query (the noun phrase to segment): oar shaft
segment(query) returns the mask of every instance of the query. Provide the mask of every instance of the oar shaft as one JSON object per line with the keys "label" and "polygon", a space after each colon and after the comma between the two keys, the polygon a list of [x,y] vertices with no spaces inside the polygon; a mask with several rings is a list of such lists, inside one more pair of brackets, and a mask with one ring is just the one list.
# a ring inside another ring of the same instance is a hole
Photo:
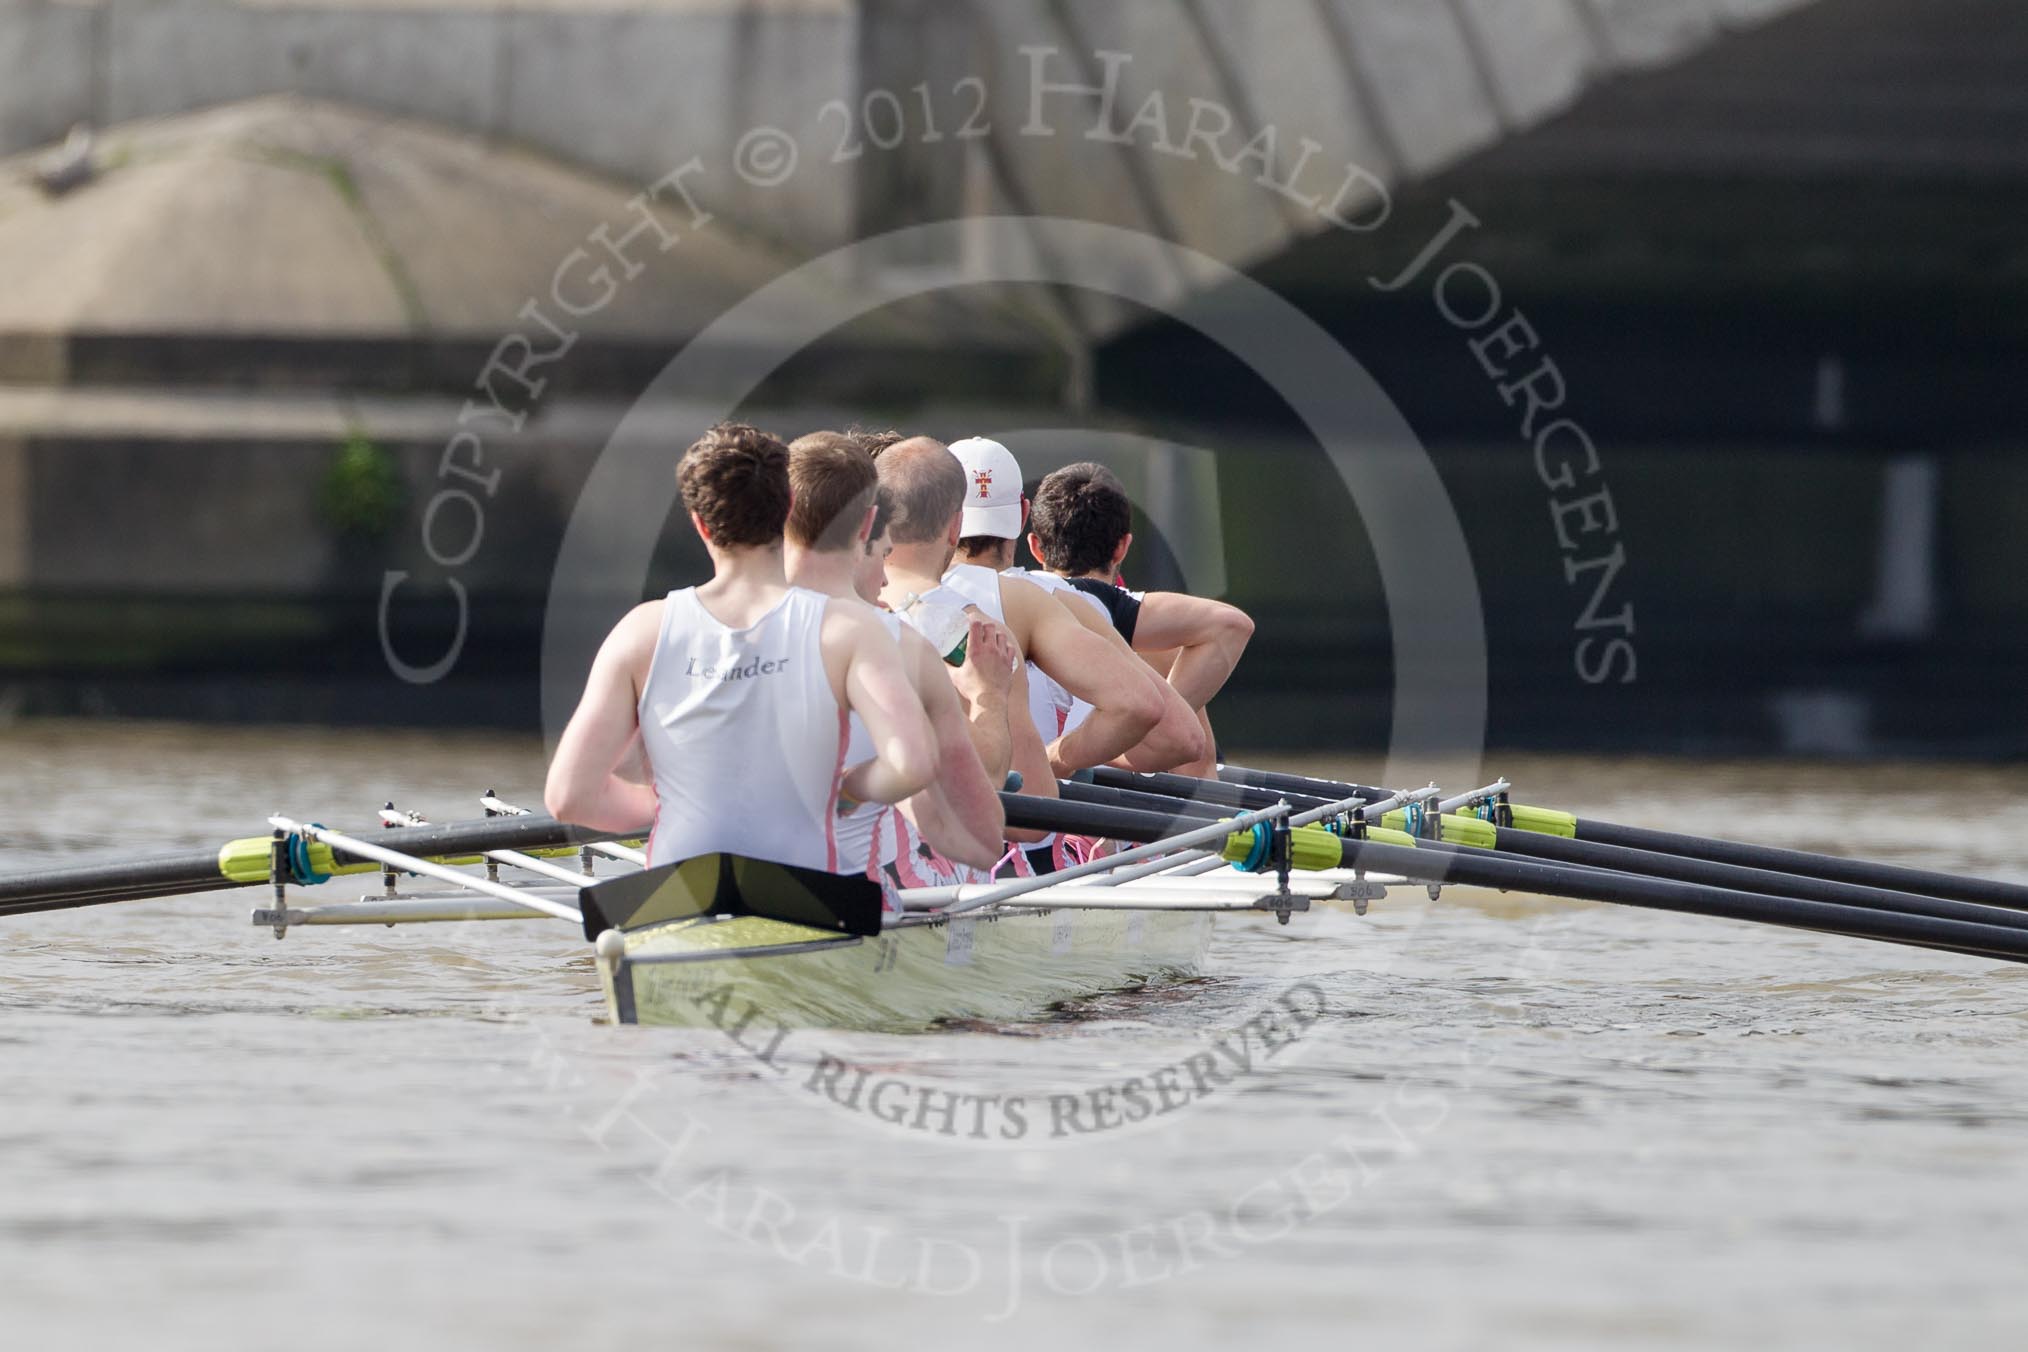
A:
{"label": "oar shaft", "polygon": [[1789,897],[1993,925],[2028,932],[2028,915],[2007,909],[1882,888],[1835,882],[1807,875],[1721,863],[1691,857],[1555,836],[1503,827],[1494,831],[1498,851],[1545,861],[1600,868],[1765,895]]}
{"label": "oar shaft", "polygon": [[[222,852],[218,849],[140,860],[125,860],[0,876],[0,916],[226,889],[264,882],[263,876],[228,876],[222,865]],[[599,832],[560,823],[549,817],[529,815],[432,826],[406,827],[359,833],[359,841],[433,859],[473,855],[496,849],[529,851],[610,840],[640,832]],[[258,854],[266,841],[252,837],[228,845],[227,850],[243,846]],[[340,866],[370,862],[339,849],[334,856]]]}
{"label": "oar shaft", "polygon": [[[1214,820],[1232,816],[1235,808],[1207,801],[1170,796],[1073,781],[1059,781],[1059,796],[1062,800],[1087,805],[1097,805],[1207,820]],[[1271,806],[1278,800],[1268,794],[1267,801],[1250,805],[1255,808]]]}
{"label": "oar shaft", "polygon": [[[1285,800],[1298,812],[1322,805],[1331,800],[1321,796],[1298,792],[1280,792],[1212,779],[1204,779],[1169,773],[1139,773],[1104,765],[1094,770],[1094,783],[1098,786],[1207,803],[1227,808],[1255,809]],[[1338,798],[1354,795],[1341,793]]]}
{"label": "oar shaft", "polygon": [[[405,871],[432,878],[575,924],[581,924],[584,919],[579,909],[492,881],[459,873],[453,869],[403,851],[385,848],[361,838],[277,817],[272,820],[276,827],[325,841],[335,847]],[[404,833],[415,828],[401,828]]]}
{"label": "oar shaft", "polygon": [[[1196,818],[1183,821],[1184,830],[1142,836],[1143,843],[1110,856],[1086,861],[1042,877],[1019,879],[991,886],[984,892],[953,902],[956,893],[950,888],[907,889],[901,894],[904,905],[916,910],[939,906],[954,914],[979,909],[1045,887],[1112,870],[1167,851],[1181,852],[1192,847],[1209,845],[1288,813],[1286,805],[1208,822]],[[1016,818],[1017,803],[1049,804],[1058,823],[1042,828],[1102,835],[1118,840],[1137,838],[1128,832],[1145,832],[1165,820],[1158,815],[1117,808],[1002,793],[1010,825],[1027,828],[1037,823]],[[1099,813],[1111,817],[1113,830],[1097,826]],[[1069,824],[1082,816],[1084,825]]]}
{"label": "oar shaft", "polygon": [[1398,874],[1418,881],[1479,886],[1717,917],[1948,950],[1973,955],[2028,963],[2028,933],[1997,926],[1744,892],[1577,866],[1502,857],[1484,850],[1425,841],[1412,848],[1347,838],[1341,844],[1342,865]]}
{"label": "oar shaft", "polygon": [[41,894],[30,900],[10,902],[0,906],[0,917],[86,907],[94,905],[165,898],[216,890],[227,889],[241,885],[217,878],[208,883],[195,886],[178,883],[149,888],[88,889],[73,892]]}
{"label": "oar shaft", "polygon": [[[1826,880],[1806,874],[1715,862],[1706,859],[1506,828],[1493,832],[1500,853],[1771,896],[1798,898],[2028,931],[2028,918],[2013,911],[1899,890]],[[1100,782],[1118,784],[1135,781],[1164,792],[1187,793],[1198,781],[1174,775],[1131,775],[1109,770]],[[1250,807],[1273,793],[1269,790],[1219,782],[1210,792],[1218,801]]]}
{"label": "oar shaft", "polygon": [[1280,772],[1263,771],[1221,763],[1217,768],[1218,779],[1222,782],[1275,792],[1304,794],[1323,799],[1337,799],[1354,796],[1370,801],[1376,801],[1393,796],[1393,790]]}
{"label": "oar shaft", "polygon": [[217,850],[142,860],[31,871],[0,876],[0,914],[94,904],[98,902],[170,895],[240,886],[220,875]]}
{"label": "oar shaft", "polygon": [[1746,844],[1578,818],[1576,838],[1601,844],[1649,850],[1738,866],[1777,870],[1835,882],[1876,887],[2028,911],[2028,887],[1992,880],[1767,846]]}
{"label": "oar shaft", "polygon": [[999,795],[1004,806],[1007,826],[1014,828],[1095,836],[1113,840],[1146,843],[1170,837],[1202,825],[1202,819],[1169,811],[1155,812],[1097,804],[1071,802],[1064,799],[1003,792]]}
{"label": "oar shaft", "polygon": [[[2028,911],[2028,886],[1864,860],[1620,825],[1587,818],[1576,819],[1576,839],[1741,867],[1768,870],[1833,882]],[[1328,796],[1344,793],[1379,793],[1360,786],[1302,776],[1221,765],[1218,774],[1223,781],[1272,790]]]}
{"label": "oar shaft", "polygon": [[[1721,863],[1686,856],[1505,828],[1493,832],[1500,853],[1773,896],[1783,896],[1979,923],[2028,931],[2028,916],[2007,909],[1870,886],[1830,881],[1807,875]],[[1257,807],[1276,800],[1272,791],[1172,775],[1137,775],[1109,769],[1100,775],[1102,785],[1142,784],[1159,793],[1192,794],[1194,785],[1207,785],[1210,800],[1236,807]]]}

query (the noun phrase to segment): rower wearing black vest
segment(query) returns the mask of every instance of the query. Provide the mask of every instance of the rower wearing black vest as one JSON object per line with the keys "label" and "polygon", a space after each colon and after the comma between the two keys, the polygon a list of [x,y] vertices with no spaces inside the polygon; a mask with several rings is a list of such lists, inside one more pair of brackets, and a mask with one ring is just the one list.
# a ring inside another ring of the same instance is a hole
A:
{"label": "rower wearing black vest", "polygon": [[1121,585],[1121,570],[1132,542],[1132,504],[1116,477],[1102,465],[1086,462],[1065,467],[1043,478],[1030,506],[1028,546],[1045,568],[1099,603],[1127,643],[1164,677],[1201,721],[1206,747],[1203,761],[1180,769],[1180,773],[1206,775],[1215,773],[1216,749],[1206,707],[1231,675],[1253,632],[1253,622],[1244,612],[1228,603],[1178,592],[1131,592]]}
{"label": "rower wearing black vest", "polygon": [[1070,586],[1098,600],[1114,627],[1131,647],[1136,632],[1141,604],[1140,598],[1120,585],[1092,577],[1066,577]]}

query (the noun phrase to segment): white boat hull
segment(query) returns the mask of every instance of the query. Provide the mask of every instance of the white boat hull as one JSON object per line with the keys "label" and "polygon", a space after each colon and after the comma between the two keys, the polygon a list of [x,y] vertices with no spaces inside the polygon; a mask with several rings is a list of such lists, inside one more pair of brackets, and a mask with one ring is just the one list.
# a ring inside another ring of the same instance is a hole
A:
{"label": "white boat hull", "polygon": [[1066,999],[1194,974],[1200,969],[1211,930],[1211,915],[1201,911],[1048,911],[1023,909],[954,917],[910,917],[875,937],[845,937],[752,916],[692,919],[645,927],[624,935],[624,955],[603,953],[599,965],[610,1017],[617,1023],[689,1027],[731,1027],[742,1019],[783,1027],[838,1027],[900,1031],[958,1019],[1010,1020],[1031,1017]]}

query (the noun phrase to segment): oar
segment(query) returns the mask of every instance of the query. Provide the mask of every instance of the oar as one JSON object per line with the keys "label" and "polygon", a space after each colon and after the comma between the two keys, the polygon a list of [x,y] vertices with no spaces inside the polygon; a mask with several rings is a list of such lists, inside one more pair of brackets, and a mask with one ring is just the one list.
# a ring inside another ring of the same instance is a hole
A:
{"label": "oar", "polygon": [[2028,932],[2010,927],[1752,893],[1582,867],[1501,857],[1488,852],[1429,841],[1412,847],[1343,838],[1341,865],[1397,874],[1423,882],[1470,885],[1725,918],[1951,951],[1969,955],[2028,962]]}
{"label": "oar", "polygon": [[[1140,773],[1102,765],[1092,771],[1094,786],[1203,802],[1230,809],[1243,809],[1267,801],[1286,800],[1299,809],[1320,805],[1326,800],[1320,796],[1300,791],[1278,791],[1215,779],[1206,779],[1169,773]],[[1364,789],[1348,785],[1338,797],[1365,796]]]}
{"label": "oar", "polygon": [[1252,840],[1252,830],[1288,813],[1285,804],[1207,823],[1202,818],[1169,816],[1123,808],[1001,792],[1001,798],[1009,827],[1065,832],[1141,842],[1138,847],[1041,876],[1001,882],[975,894],[961,894],[956,886],[904,889],[899,896],[906,909],[939,909],[953,915],[1012,900],[1026,893],[1150,858],[1157,854],[1204,845],[1231,847],[1232,840]]}
{"label": "oar", "polygon": [[[2028,932],[1996,924],[1866,909],[1855,906],[1760,894],[1580,866],[1504,857],[1490,851],[1413,839],[1381,827],[1385,840],[1339,837],[1318,826],[1292,831],[1294,856],[1300,868],[1351,868],[1398,875],[1423,883],[1476,886],[1753,922],[2028,963]],[[1003,797],[1011,825],[1140,841],[1167,838],[1198,819],[1056,799]],[[1252,830],[1230,833],[1224,847],[1228,860],[1253,853]]]}
{"label": "oar", "polygon": [[[645,867],[647,863],[646,851],[608,841],[604,842],[588,842],[585,847],[594,853],[617,860]],[[489,788],[481,798],[481,805],[488,817],[505,816],[524,817],[535,816],[532,810],[501,799]]]}
{"label": "oar", "polygon": [[[1191,817],[1202,820],[1215,820],[1233,815],[1233,809],[1208,800],[1178,795],[1168,795],[1066,780],[1058,783],[1059,797],[1072,802]],[[1280,799],[1263,791],[1243,791],[1250,797],[1260,800],[1246,804],[1245,809],[1271,806]]]}
{"label": "oar", "polygon": [[1189,832],[1203,824],[1200,818],[1173,812],[1156,812],[1106,805],[1078,803],[1063,799],[1001,792],[1000,796],[1009,828],[1078,834],[1113,840],[1149,843]]}
{"label": "oar", "polygon": [[[1253,827],[1281,813],[1278,801],[1238,816],[1220,812],[1212,821],[1194,812],[1177,812],[1175,802],[1162,799],[1164,810],[1154,811],[1063,797],[1053,798],[1003,792],[1000,796],[1010,828],[1060,832],[1160,847],[1103,856],[1076,867],[1009,884],[1024,892],[1038,886],[1098,874],[1101,885],[1147,875],[1144,867],[1130,867],[1145,859],[1162,869],[1189,861],[1223,854],[1233,859],[1249,858],[1257,842]],[[1337,866],[1336,837],[1306,830],[1294,833],[1299,850],[1293,866],[1315,870]],[[944,906],[959,896],[957,887],[906,889],[902,898],[918,910]],[[1301,824],[1302,813],[1286,817],[1291,824]]]}
{"label": "oar", "polygon": [[1217,768],[1217,777],[1221,782],[1277,792],[1306,794],[1316,797],[1338,797],[1355,796],[1374,801],[1388,797],[1391,790],[1337,781],[1330,781],[1281,772],[1263,771],[1235,765],[1220,763]]}
{"label": "oar", "polygon": [[[0,916],[178,895],[263,884],[269,880],[274,837],[264,835],[231,840],[217,849],[139,860],[124,860],[0,875]],[[640,832],[597,832],[560,823],[546,816],[528,816],[360,833],[357,839],[379,848],[391,848],[438,862],[467,858],[495,849],[528,851],[569,848],[634,835]],[[313,876],[374,872],[381,864],[319,843],[304,850],[301,865]],[[290,881],[308,881],[292,873]]]}
{"label": "oar", "polygon": [[[315,841],[335,850],[343,850],[348,857],[363,857],[374,862],[429,877],[575,924],[582,924],[583,918],[579,909],[499,883],[462,874],[449,867],[404,851],[387,849],[364,839],[275,815],[269,821],[278,830]],[[415,835],[423,828],[403,828],[401,835]],[[566,881],[579,882],[565,874]]]}
{"label": "oar", "polygon": [[[1815,877],[1720,863],[1497,826],[1474,817],[1441,815],[1441,840],[1453,845],[1484,848],[1546,861],[1699,884],[1770,896],[1781,896],[2028,930],[2028,916],[2013,910],[1881,888],[1826,881]],[[1172,775],[1134,775],[1113,771],[1102,781],[1108,786],[1130,780],[1147,784],[1152,791],[1148,795],[1111,787],[1101,790],[1161,801],[1160,794],[1195,801],[1197,787],[1213,782]],[[1317,801],[1307,797],[1219,782],[1207,794],[1233,807],[1244,808],[1284,800]],[[1211,812],[1221,810],[1207,805],[1200,810]]]}
{"label": "oar", "polygon": [[[2028,911],[2028,886],[1869,861],[1614,824],[1552,811],[1516,805],[1513,810],[1517,829],[1569,836],[1577,840],[1643,850],[1741,867],[1763,869],[1823,880]],[[1331,796],[1346,792],[1377,795],[1380,791],[1307,777],[1221,765],[1218,776],[1225,782],[1276,791]]]}

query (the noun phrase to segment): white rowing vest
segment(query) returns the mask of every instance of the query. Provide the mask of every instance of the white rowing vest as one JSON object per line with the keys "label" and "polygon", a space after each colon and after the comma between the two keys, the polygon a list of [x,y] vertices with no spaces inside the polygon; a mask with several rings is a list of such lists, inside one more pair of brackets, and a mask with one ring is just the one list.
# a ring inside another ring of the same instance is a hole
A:
{"label": "white rowing vest", "polygon": [[[976,606],[991,618],[1004,624],[1004,609],[1000,591],[1002,574],[980,565],[958,564],[949,568],[942,578],[942,585],[924,598],[950,604]],[[1046,746],[1066,731],[1066,718],[1074,702],[1068,692],[1031,660],[1026,664],[1029,713]],[[1008,570],[1013,576],[1024,577],[1020,570]]]}
{"label": "white rowing vest", "polygon": [[[1029,664],[1031,710],[1042,706],[1045,700],[1058,736],[1074,731],[1091,715],[1094,706],[1074,695],[1038,668]],[[1003,574],[1031,582],[1053,595],[1078,598],[1072,604],[1084,603],[1110,625],[1110,617],[1097,599],[1073,586],[1064,578],[1053,573],[1017,568],[1006,569]],[[1038,728],[1052,726],[1042,722],[1038,713]]]}
{"label": "white rowing vest", "polygon": [[925,595],[925,599],[949,605],[975,606],[995,621],[1004,622],[1004,608],[999,586],[999,574],[984,566],[967,564],[953,564],[940,579],[941,585]]}
{"label": "white rowing vest", "polygon": [[659,803],[648,850],[650,867],[718,851],[843,874],[864,871],[866,859],[848,860],[841,853],[835,804],[846,766],[848,723],[825,672],[820,636],[828,597],[792,586],[775,606],[748,628],[732,629],[710,615],[691,588],[671,592],[665,600],[661,631],[639,706],[639,721]]}
{"label": "white rowing vest", "polygon": [[[922,596],[922,601],[957,609],[972,605],[994,621],[1005,624],[1004,605],[1000,590],[1000,574],[982,565],[954,564],[944,573],[939,586]],[[1058,723],[1054,705],[1037,696],[1042,683],[1054,684],[1039,667],[1027,662],[1030,713],[1046,744],[1057,735]],[[900,866],[905,870],[921,856],[920,843],[897,813]],[[1019,849],[1010,855],[1017,873],[1027,873],[1026,859]],[[950,881],[973,881],[977,874],[974,869],[969,877],[950,877]],[[965,866],[942,860],[945,869],[960,870]],[[1052,833],[1042,844],[1047,844],[1057,839]]]}

